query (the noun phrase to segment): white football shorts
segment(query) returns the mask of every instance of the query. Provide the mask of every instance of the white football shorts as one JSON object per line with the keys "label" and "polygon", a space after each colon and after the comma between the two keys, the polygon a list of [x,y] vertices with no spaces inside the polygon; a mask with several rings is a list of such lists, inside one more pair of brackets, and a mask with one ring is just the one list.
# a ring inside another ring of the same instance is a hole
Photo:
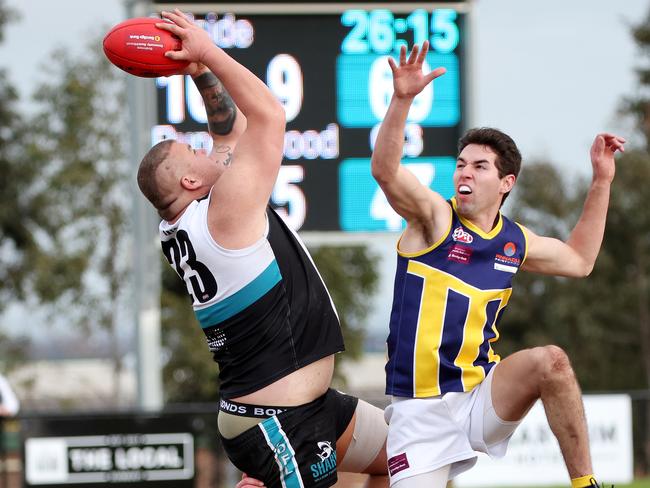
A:
{"label": "white football shorts", "polygon": [[494,458],[504,457],[507,447],[508,441],[521,421],[504,421],[497,416],[492,405],[491,386],[493,373],[497,365],[490,370],[484,381],[470,392],[453,392],[429,398],[410,398],[392,397],[392,403],[385,409],[385,417],[389,425],[387,444],[388,465],[391,485],[400,480],[412,476],[433,471],[445,465],[450,465],[449,480],[469,469],[476,463],[477,457],[476,451],[483,452]]}

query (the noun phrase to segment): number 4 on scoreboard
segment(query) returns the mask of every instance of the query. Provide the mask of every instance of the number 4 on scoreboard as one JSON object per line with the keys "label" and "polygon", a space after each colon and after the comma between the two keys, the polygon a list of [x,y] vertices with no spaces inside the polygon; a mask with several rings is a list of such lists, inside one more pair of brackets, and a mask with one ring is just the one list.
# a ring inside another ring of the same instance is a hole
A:
{"label": "number 4 on scoreboard", "polygon": [[[388,202],[386,197],[382,190],[378,187],[373,196],[370,207],[370,215],[373,219],[386,221],[386,229],[390,231],[400,231],[403,227],[404,219],[394,211]],[[423,185],[430,187],[433,182],[435,175],[435,166],[431,163],[411,163],[403,165],[414,174]]]}

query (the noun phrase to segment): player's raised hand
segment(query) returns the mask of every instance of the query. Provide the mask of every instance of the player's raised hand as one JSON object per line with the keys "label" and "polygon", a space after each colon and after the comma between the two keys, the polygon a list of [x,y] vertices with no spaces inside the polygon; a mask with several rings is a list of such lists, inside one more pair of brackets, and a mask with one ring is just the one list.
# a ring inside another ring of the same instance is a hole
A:
{"label": "player's raised hand", "polygon": [[614,156],[617,151],[623,152],[626,140],[622,137],[609,133],[602,133],[597,135],[590,149],[590,155],[592,164],[594,181],[600,181],[611,182],[615,174],[615,160]]}
{"label": "player's raised hand", "polygon": [[189,75],[193,77],[196,77],[210,70],[203,64],[199,62],[192,62],[182,71],[178,74]]}
{"label": "player's raised hand", "polygon": [[155,24],[159,28],[168,31],[180,38],[182,43],[182,49],[175,51],[166,51],[165,56],[175,60],[182,60],[203,63],[211,49],[215,49],[215,45],[205,30],[196,25],[184,14],[178,9],[174,9],[174,12],[161,11],[161,17],[171,22],[162,22]]}
{"label": "player's raised hand", "polygon": [[399,66],[392,57],[387,58],[393,75],[394,94],[399,98],[412,98],[419,94],[424,88],[428,84],[434,79],[444,74],[447,70],[441,66],[426,74],[422,70],[423,64],[429,49],[429,41],[424,41],[420,49],[418,45],[414,45],[411,53],[407,60],[406,53],[406,48],[403,44],[400,49],[399,60]]}

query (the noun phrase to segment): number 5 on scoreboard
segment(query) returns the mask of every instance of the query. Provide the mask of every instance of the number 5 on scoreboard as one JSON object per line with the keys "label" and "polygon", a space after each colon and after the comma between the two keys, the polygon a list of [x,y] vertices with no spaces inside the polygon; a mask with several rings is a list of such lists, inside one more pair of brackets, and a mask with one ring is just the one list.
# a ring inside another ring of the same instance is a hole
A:
{"label": "number 5 on scoreboard", "polygon": [[282,165],[280,169],[271,197],[272,202],[279,207],[287,207],[285,208],[277,208],[276,211],[293,230],[299,230],[304,223],[306,216],[306,199],[302,190],[297,184],[304,180],[304,168],[299,165]]}

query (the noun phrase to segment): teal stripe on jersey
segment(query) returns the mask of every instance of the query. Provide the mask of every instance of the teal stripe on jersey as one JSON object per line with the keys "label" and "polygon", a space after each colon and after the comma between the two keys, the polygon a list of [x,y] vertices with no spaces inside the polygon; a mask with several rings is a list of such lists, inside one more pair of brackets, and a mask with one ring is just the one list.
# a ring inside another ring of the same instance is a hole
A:
{"label": "teal stripe on jersey", "polygon": [[273,452],[279,470],[280,478],[283,488],[304,488],[304,486],[295,457],[295,452],[290,442],[278,421],[275,415],[258,424],[263,433],[268,445]]}
{"label": "teal stripe on jersey", "polygon": [[204,309],[196,310],[195,314],[202,328],[206,328],[219,323],[235,315],[262,297],[278,283],[282,277],[276,260],[273,260],[265,270],[252,281],[234,294],[223,300]]}

